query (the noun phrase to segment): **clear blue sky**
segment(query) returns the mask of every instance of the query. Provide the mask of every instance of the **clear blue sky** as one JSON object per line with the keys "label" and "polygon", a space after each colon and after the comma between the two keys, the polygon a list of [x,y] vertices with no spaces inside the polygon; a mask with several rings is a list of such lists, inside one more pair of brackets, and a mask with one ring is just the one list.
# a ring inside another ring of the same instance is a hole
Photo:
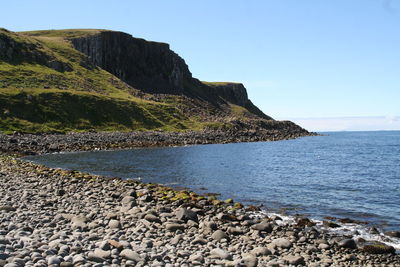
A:
{"label": "clear blue sky", "polygon": [[235,81],[244,83],[253,102],[266,113],[276,118],[293,118],[363,116],[400,116],[400,0],[333,0],[329,1],[309,0],[261,0],[257,1],[215,0],[190,1],[186,0],[100,1],[2,1],[1,8],[0,26],[15,31],[42,29],[88,28],[100,28],[124,31],[137,37],[170,43],[172,49],[185,59],[194,77],[208,81]]}

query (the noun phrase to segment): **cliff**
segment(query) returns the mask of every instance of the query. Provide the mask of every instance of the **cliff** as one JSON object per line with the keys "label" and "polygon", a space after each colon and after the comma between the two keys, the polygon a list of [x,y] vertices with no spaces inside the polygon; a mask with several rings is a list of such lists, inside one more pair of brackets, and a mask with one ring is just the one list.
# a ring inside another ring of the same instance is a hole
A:
{"label": "cliff", "polygon": [[195,130],[252,131],[267,130],[307,132],[303,129],[287,122],[277,122],[257,108],[249,99],[245,88],[241,83],[202,82],[193,77],[185,61],[177,54],[171,50],[168,44],[148,41],[124,33],[98,29],[33,31],[17,33],[0,28],[0,131],[7,132],[17,131],[30,132],[111,131],[152,130],[180,131]]}
{"label": "cliff", "polygon": [[75,48],[86,55],[94,65],[101,67],[135,88],[142,90],[149,93],[161,93],[180,94],[184,92],[184,87],[185,81],[190,81],[192,76],[184,60],[171,50],[169,49],[169,45],[164,43],[151,42],[138,38],[134,38],[130,35],[122,32],[104,31],[98,34],[76,38],[71,38],[72,43]]}
{"label": "cliff", "polygon": [[113,74],[130,85],[147,93],[184,95],[205,100],[216,105],[227,102],[244,107],[256,115],[266,119],[272,119],[256,107],[252,103],[248,98],[246,89],[243,84],[235,83],[221,83],[201,82],[193,77],[187,65],[183,59],[169,48],[168,44],[143,40],[122,32],[107,31],[103,31],[93,35],[80,37],[71,39],[74,48],[86,55],[93,64],[102,68]]}

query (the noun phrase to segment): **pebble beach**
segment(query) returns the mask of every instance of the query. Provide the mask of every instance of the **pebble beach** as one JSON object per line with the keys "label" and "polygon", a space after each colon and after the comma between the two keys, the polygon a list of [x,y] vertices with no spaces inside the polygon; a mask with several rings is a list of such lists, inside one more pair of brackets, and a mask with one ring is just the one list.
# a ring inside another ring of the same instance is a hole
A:
{"label": "pebble beach", "polygon": [[155,184],[145,184],[138,181],[97,176],[80,172],[49,168],[21,160],[13,156],[1,155],[0,160],[0,179],[2,183],[0,205],[0,266],[12,267],[23,266],[179,266],[400,266],[400,258],[392,247],[381,243],[354,239],[350,236],[337,236],[315,227],[313,221],[306,218],[297,218],[295,223],[285,224],[279,216],[271,216],[258,212],[256,207],[247,207],[232,200],[219,200],[212,196],[202,196],[187,190],[178,190]]}

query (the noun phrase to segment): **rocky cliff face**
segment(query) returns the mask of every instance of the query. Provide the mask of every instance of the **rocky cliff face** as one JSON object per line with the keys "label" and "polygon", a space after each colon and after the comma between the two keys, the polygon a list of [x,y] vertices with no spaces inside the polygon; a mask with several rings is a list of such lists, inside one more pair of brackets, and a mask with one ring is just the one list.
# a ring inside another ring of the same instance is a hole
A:
{"label": "rocky cliff face", "polygon": [[243,84],[239,83],[205,83],[208,87],[212,87],[216,94],[225,101],[237,105],[244,107],[249,111],[254,114],[262,118],[267,119],[273,119],[266,115],[252,103],[250,99],[248,98],[247,91]]}
{"label": "rocky cliff face", "polygon": [[98,34],[77,38],[71,40],[74,47],[81,52],[87,55],[94,64],[108,71],[135,88],[151,93],[166,93],[181,94],[184,90],[184,83],[191,80],[192,76],[184,60],[171,50],[168,44],[147,41],[142,39],[134,38],[130,35],[122,32],[104,31]]}
{"label": "rocky cliff face", "polygon": [[248,100],[248,97],[246,89],[243,84],[239,83],[206,83],[206,85],[213,87],[218,95],[225,100],[231,103],[242,106],[245,106]]}
{"label": "rocky cliff face", "polygon": [[135,38],[128,34],[121,32],[107,31],[103,31],[97,34],[71,39],[73,46],[88,57],[92,64],[94,64],[108,71],[133,87],[148,93],[183,94],[192,97],[199,98],[217,105],[223,104],[227,102],[247,108],[252,113],[266,119],[271,119],[255,106],[252,103],[248,98],[246,89],[243,84],[235,83],[203,83],[193,77],[187,65],[183,59],[169,48],[168,44],[155,42],[151,42],[141,39]]}

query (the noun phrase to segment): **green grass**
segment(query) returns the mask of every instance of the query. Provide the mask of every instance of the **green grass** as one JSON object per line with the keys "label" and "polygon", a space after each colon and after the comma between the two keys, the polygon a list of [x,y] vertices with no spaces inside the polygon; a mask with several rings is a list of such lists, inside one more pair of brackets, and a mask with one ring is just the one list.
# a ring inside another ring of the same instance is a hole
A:
{"label": "green grass", "polygon": [[[115,76],[104,70],[89,63],[87,57],[75,49],[68,39],[96,34],[106,30],[86,29],[34,31],[14,33],[0,28],[0,39],[5,37],[14,42],[14,47],[19,53],[11,59],[0,57],[0,132],[10,133],[14,131],[34,133],[47,132],[96,131],[119,131],[164,129],[170,131],[200,130],[205,128],[222,129],[231,127],[228,120],[223,119],[218,120],[206,121],[202,117],[185,115],[180,108],[189,105],[181,96],[167,96],[157,102],[148,100],[148,96],[129,86]],[[233,115],[240,118],[245,118],[245,109],[239,106],[231,105],[231,112],[226,114],[229,120]],[[202,87],[187,83],[186,89],[207,99],[207,93]],[[68,67],[61,71],[51,66],[50,62],[57,62]],[[212,83],[202,82],[209,86],[215,86],[228,85],[233,83]]]}
{"label": "green grass", "polygon": [[140,101],[138,102],[105,96],[92,93],[82,92],[70,92],[54,89],[43,90],[33,89],[29,90],[25,89],[4,89],[0,91],[0,131],[7,133],[18,131],[33,133],[44,132],[55,132],[86,131],[90,130],[99,131],[109,131],[148,130],[160,129],[176,131],[188,129],[191,123],[190,119],[184,116],[180,111],[169,105]]}
{"label": "green grass", "polygon": [[202,81],[202,83],[206,85],[215,87],[220,86],[234,85],[234,84],[238,85],[242,83],[228,82],[212,82]]}
{"label": "green grass", "polygon": [[103,31],[107,31],[109,30],[93,29],[65,29],[63,30],[46,30],[30,31],[18,32],[21,34],[34,37],[55,37],[72,38],[83,37],[85,36],[97,34]]}

